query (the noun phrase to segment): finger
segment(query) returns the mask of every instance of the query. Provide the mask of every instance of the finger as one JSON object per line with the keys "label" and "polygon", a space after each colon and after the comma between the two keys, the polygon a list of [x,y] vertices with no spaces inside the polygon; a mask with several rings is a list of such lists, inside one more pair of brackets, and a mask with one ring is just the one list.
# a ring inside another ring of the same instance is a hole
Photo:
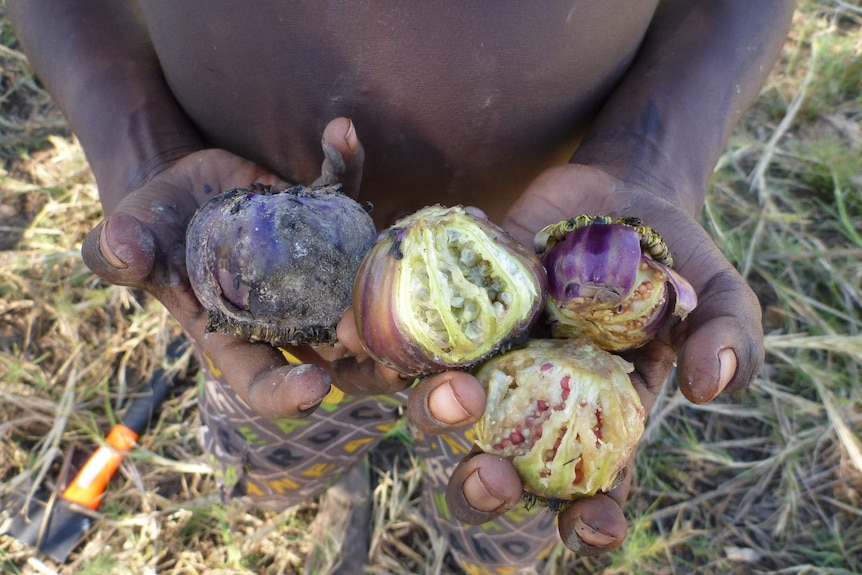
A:
{"label": "finger", "polygon": [[413,382],[415,378],[404,376],[370,358],[364,349],[357,329],[352,307],[349,307],[344,313],[336,328],[336,334],[339,344],[350,353],[350,357],[344,358],[332,363],[330,367],[334,377],[334,384],[340,389],[350,394],[357,395],[371,395],[395,393],[409,387]]}
{"label": "finger", "polygon": [[722,393],[734,391],[749,385],[762,367],[764,359],[763,339],[760,307],[756,297],[734,270],[716,275],[699,295],[699,304],[686,323],[683,335],[684,343],[679,352],[678,380],[681,391],[691,402],[702,403],[710,401]]}
{"label": "finger", "polygon": [[336,335],[338,342],[348,350],[359,361],[363,361],[369,357],[363,345],[357,325],[357,321],[352,306],[349,306],[343,313],[342,317],[336,327]]}
{"label": "finger", "polygon": [[414,377],[406,377],[370,359],[359,361],[355,358],[351,357],[338,360],[330,364],[330,371],[333,376],[333,383],[340,389],[346,393],[360,396],[393,394],[408,388],[414,381]]}
{"label": "finger", "polygon": [[102,221],[85,237],[82,247],[82,254],[85,264],[97,275],[112,284],[134,286],[145,280],[150,274],[154,265],[156,242],[150,231],[135,218],[129,215],[118,213]]}
{"label": "finger", "polygon": [[649,223],[663,236],[674,253],[677,271],[691,283],[697,292],[697,307],[673,330],[672,337],[674,346],[679,352],[677,377],[681,391],[690,400],[696,403],[706,403],[725,391],[732,391],[748,385],[760,370],[764,356],[760,303],[744,279],[724,256],[703,228],[694,219],[668,209],[661,214],[654,214]]}
{"label": "finger", "polygon": [[152,292],[153,285],[174,286],[186,277],[184,247],[185,227],[198,205],[195,199],[184,190],[169,183],[162,183],[145,190],[140,190],[125,197],[110,215],[87,235],[82,246],[82,255],[85,262],[92,271],[110,283],[137,287]]}
{"label": "finger", "polygon": [[293,366],[287,363],[281,351],[265,343],[253,343],[226,334],[208,333],[198,337],[202,352],[213,368],[254,411],[267,418],[272,419],[307,416],[318,407],[331,388],[331,377],[322,367],[308,363]]}
{"label": "finger", "polygon": [[324,130],[321,143],[324,153],[324,159],[321,169],[321,176],[315,181],[313,185],[329,185],[341,182],[343,193],[355,199],[358,198],[365,155],[363,146],[358,138],[353,122],[347,118],[336,118],[328,123]]}
{"label": "finger", "polygon": [[[632,453],[617,483],[610,491],[577,500],[558,515],[558,525],[560,536],[567,548],[582,556],[595,556],[620,546],[626,538],[628,529],[624,506],[631,488],[632,476],[635,455]],[[638,370],[631,374],[632,382],[638,393],[645,411],[649,412],[654,402],[658,384],[662,382],[667,373],[666,358],[673,353],[664,345],[653,345],[653,350],[644,357],[640,357]],[[641,373],[644,364],[648,365],[647,369],[657,376],[656,385],[648,385],[648,378]]]}
{"label": "finger", "polygon": [[623,510],[631,488],[634,455],[631,456],[618,484],[606,493],[601,493],[576,501],[558,515],[558,526],[561,539],[568,549],[582,556],[593,556],[605,553],[621,545],[627,536],[628,524]]}
{"label": "finger", "polygon": [[223,192],[237,188],[244,188],[256,183],[272,186],[276,191],[293,187],[294,183],[282,179],[252,162],[238,157],[228,151],[219,149],[209,149],[189,155],[163,176],[174,189],[173,197],[187,196],[191,193],[199,206]]}
{"label": "finger", "polygon": [[483,414],[486,402],[484,387],[470,374],[457,371],[451,371],[423,379],[410,393],[407,406],[407,413],[411,420],[422,432],[430,434],[440,434],[453,431],[475,423]]}
{"label": "finger", "polygon": [[658,393],[667,380],[669,374],[677,363],[677,353],[673,347],[668,329],[661,329],[652,340],[642,347],[635,350],[624,352],[619,352],[619,355],[634,365],[635,371],[629,374],[633,385],[638,393],[646,413],[648,413]]}
{"label": "finger", "polygon": [[558,526],[561,539],[568,549],[582,556],[593,556],[601,554],[620,546],[626,538],[628,525],[622,508],[626,497],[619,498],[608,494],[599,494],[594,496],[576,501],[573,505],[560,513],[558,517]]}
{"label": "finger", "polygon": [[147,288],[166,308],[198,345],[213,374],[222,379],[255,411],[265,417],[273,419],[305,416],[313,412],[330,390],[331,378],[324,369],[316,365],[290,366],[280,351],[267,343],[253,343],[244,338],[209,331],[207,313],[198,301],[186,280],[172,285],[156,282],[148,283]]}
{"label": "finger", "polygon": [[446,499],[449,509],[455,518],[464,523],[474,525],[485,523],[508,511],[520,501],[522,493],[522,484],[513,465],[499,456],[477,452],[468,456],[460,462],[451,475],[446,492]]}

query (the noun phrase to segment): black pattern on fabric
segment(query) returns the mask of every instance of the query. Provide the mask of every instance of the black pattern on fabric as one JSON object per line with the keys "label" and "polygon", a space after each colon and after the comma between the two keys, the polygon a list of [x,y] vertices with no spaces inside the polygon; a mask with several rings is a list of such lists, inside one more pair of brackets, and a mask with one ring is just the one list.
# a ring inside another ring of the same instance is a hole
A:
{"label": "black pattern on fabric", "polygon": [[[334,388],[315,412],[306,418],[270,420],[255,414],[218,375],[217,370],[204,368],[202,372],[200,403],[201,420],[200,441],[212,460],[223,501],[238,499],[252,506],[280,511],[318,495],[364,457],[398,423],[408,392],[389,396],[351,397]],[[432,438],[414,430],[415,449],[424,464],[422,510],[428,520],[448,542],[455,558],[468,575],[509,575],[534,565],[551,551],[558,540],[555,516],[546,509],[536,507],[529,511],[519,506],[494,521],[478,526],[465,525],[451,517],[444,496],[448,478],[459,461],[473,448],[472,430]]]}

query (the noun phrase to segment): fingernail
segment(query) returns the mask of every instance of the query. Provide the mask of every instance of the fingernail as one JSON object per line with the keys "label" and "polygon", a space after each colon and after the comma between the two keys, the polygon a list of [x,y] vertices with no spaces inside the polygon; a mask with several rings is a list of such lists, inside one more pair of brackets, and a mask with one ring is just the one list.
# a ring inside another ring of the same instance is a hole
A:
{"label": "fingernail", "polygon": [[124,269],[128,268],[128,264],[118,257],[110,248],[107,238],[107,229],[110,224],[110,220],[106,220],[102,225],[99,234],[99,249],[102,255],[109,265],[117,269]]}
{"label": "fingernail", "polygon": [[476,510],[482,512],[492,512],[500,508],[505,502],[492,494],[488,487],[482,479],[478,468],[465,479],[462,489],[464,496],[468,504]]}
{"label": "fingernail", "polygon": [[442,423],[450,425],[457,425],[466,422],[471,416],[462,403],[457,393],[449,381],[431,391],[428,397],[428,409],[434,419]]}
{"label": "fingernail", "polygon": [[322,397],[317,400],[307,403],[299,405],[297,409],[301,415],[308,415],[315,411],[319,407],[323,401],[325,397]]}
{"label": "fingernail", "polygon": [[297,405],[298,412],[302,415],[308,415],[317,409],[331,390],[332,384],[331,376],[326,371],[319,367],[311,364],[303,364],[293,367],[291,367],[285,376],[286,380],[295,380],[294,383],[300,383],[308,374],[312,374],[312,379],[302,384],[304,387],[308,385],[317,387],[313,380],[315,377],[321,380],[326,387],[316,399]]}
{"label": "fingernail", "polygon": [[718,353],[719,365],[719,369],[718,392],[719,393],[725,389],[734,377],[736,373],[738,361],[735,353],[732,348],[724,348]]}
{"label": "fingernail", "polygon": [[349,125],[348,129],[344,137],[344,141],[347,146],[351,152],[355,152],[358,147],[358,138],[356,133],[354,127],[352,120],[348,119]]}
{"label": "fingernail", "polygon": [[583,543],[596,547],[605,547],[611,545],[616,541],[616,537],[599,529],[589,524],[580,516],[575,521],[575,530],[578,536]]}

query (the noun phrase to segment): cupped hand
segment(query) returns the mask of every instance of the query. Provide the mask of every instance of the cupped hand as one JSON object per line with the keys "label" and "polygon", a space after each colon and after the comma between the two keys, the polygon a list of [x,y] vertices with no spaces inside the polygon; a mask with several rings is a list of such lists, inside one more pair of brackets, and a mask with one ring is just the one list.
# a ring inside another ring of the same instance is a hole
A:
{"label": "cupped hand", "polygon": [[[677,365],[677,378],[682,394],[695,403],[707,403],[719,395],[747,386],[758,373],[764,358],[759,301],[740,275],[727,260],[697,221],[697,217],[655,190],[628,183],[594,167],[572,164],[547,171],[528,188],[502,224],[523,245],[532,245],[534,233],[545,226],[582,213],[638,217],[664,237],[675,259],[675,269],[696,288],[699,306],[682,322],[671,318],[648,345],[623,355],[636,366],[631,378],[648,413],[673,366]],[[474,451],[453,471],[446,495],[452,515],[469,524],[484,523],[514,507],[520,500],[523,488],[513,465],[497,456]],[[428,433],[440,433],[461,428],[477,421],[484,409],[484,394],[478,381],[468,374],[450,372],[423,380],[411,393],[408,412],[419,428]],[[561,539],[569,548],[582,555],[597,555],[621,545],[628,531],[623,509],[631,486],[631,471],[623,482],[608,493],[582,499],[560,513],[558,520]]]}
{"label": "cupped hand", "polygon": [[[221,192],[257,182],[283,188],[292,185],[252,163],[225,150],[207,149],[188,154],[154,176],[144,185],[128,194],[85,239],[82,251],[85,262],[95,274],[111,283],[139,288],[155,296],[179,322],[215,369],[256,412],[272,418],[302,415],[312,412],[330,390],[331,377],[323,366],[339,351],[327,349],[320,354],[309,348],[290,349],[305,364],[301,367],[288,364],[279,350],[265,343],[252,343],[243,338],[206,332],[207,314],[194,294],[188,280],[185,261],[185,235],[189,220],[200,205]],[[357,196],[364,154],[351,122],[345,118],[338,118],[329,123],[324,131],[322,142],[325,157],[318,180],[306,184],[328,184],[341,182],[346,194]]]}

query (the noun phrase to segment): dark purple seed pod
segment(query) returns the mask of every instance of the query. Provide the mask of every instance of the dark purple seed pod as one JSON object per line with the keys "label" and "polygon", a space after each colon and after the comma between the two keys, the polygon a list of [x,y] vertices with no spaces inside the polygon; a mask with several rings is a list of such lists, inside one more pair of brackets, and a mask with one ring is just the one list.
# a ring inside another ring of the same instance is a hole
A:
{"label": "dark purple seed pod", "polygon": [[449,208],[437,205],[424,208],[402,219],[381,234],[376,244],[367,254],[356,276],[353,301],[359,335],[368,354],[379,362],[405,375],[425,375],[450,369],[465,369],[524,339],[541,311],[546,289],[546,273],[538,257],[519,244],[477,208],[456,206]]}
{"label": "dark purple seed pod", "polygon": [[298,186],[280,192],[267,185],[255,184],[222,193],[200,207],[189,223],[186,240],[186,257],[189,279],[195,294],[208,313],[208,330],[237,335],[277,345],[335,342],[335,326],[350,302],[353,279],[360,262],[375,241],[376,229],[366,210],[354,200],[341,193],[338,185],[313,188]]}
{"label": "dark purple seed pod", "polygon": [[[545,311],[555,337],[587,336],[605,350],[618,351],[638,348],[651,340],[668,312],[684,319],[697,303],[695,289],[672,268],[672,258],[666,245],[658,234],[635,218],[619,218],[615,220],[604,216],[580,216],[548,227],[536,235],[536,246],[548,271],[548,295]],[[669,308],[671,298],[675,304]]]}

